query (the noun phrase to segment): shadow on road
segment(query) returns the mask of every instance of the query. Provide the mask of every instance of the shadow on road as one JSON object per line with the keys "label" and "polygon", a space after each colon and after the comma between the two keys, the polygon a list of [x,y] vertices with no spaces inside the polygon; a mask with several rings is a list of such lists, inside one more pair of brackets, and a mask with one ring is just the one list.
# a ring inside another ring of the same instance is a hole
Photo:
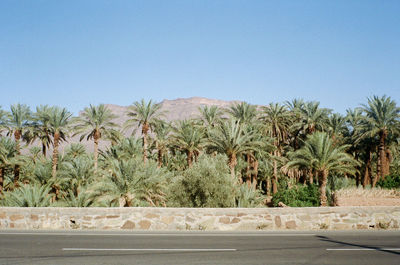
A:
{"label": "shadow on road", "polygon": [[363,245],[351,243],[346,242],[342,241],[335,240],[325,236],[317,235],[316,237],[320,239],[321,241],[330,242],[331,242],[347,246],[351,246],[363,248],[367,249],[371,249],[379,251],[393,254],[398,255],[400,255],[400,252],[384,249],[375,246]]}

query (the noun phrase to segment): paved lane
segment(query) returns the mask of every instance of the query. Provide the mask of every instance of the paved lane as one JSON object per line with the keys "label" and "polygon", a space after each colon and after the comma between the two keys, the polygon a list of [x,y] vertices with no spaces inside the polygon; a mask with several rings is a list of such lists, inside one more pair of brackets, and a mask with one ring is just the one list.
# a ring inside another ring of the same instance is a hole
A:
{"label": "paved lane", "polygon": [[30,231],[0,230],[0,264],[396,264],[400,264],[400,231],[325,232],[242,232],[238,233],[226,232],[181,232],[177,233],[159,232],[132,232],[60,231],[54,232],[48,231]]}

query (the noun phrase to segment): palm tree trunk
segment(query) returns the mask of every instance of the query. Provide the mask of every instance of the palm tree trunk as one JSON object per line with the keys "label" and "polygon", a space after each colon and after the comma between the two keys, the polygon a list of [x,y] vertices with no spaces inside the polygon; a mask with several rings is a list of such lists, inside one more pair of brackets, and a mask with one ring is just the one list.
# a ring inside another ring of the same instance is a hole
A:
{"label": "palm tree trunk", "polygon": [[371,167],[372,157],[372,153],[370,149],[367,150],[367,155],[365,163],[365,167],[364,174],[363,182],[362,184],[364,189],[368,184],[372,183],[371,182]]}
{"label": "palm tree trunk", "polygon": [[58,159],[58,150],[60,134],[57,132],[55,132],[54,136],[53,149],[52,166],[52,177],[55,178],[56,176],[57,167]]}
{"label": "palm tree trunk", "polygon": [[328,172],[329,171],[325,170],[319,173],[319,182],[320,200],[321,206],[325,207],[326,206],[327,206],[326,186],[327,184]]}
{"label": "palm tree trunk", "polygon": [[149,129],[149,125],[148,123],[144,123],[142,127],[143,141],[143,161],[145,165],[147,161],[147,147],[148,149],[147,137]]}
{"label": "palm tree trunk", "polygon": [[271,180],[270,176],[268,176],[266,182],[266,192],[267,196],[271,196]]}
{"label": "palm tree trunk", "polygon": [[273,169],[272,186],[273,194],[276,194],[278,189],[277,186],[278,179],[277,172],[277,163],[275,159],[273,162]]}
{"label": "palm tree trunk", "polygon": [[313,172],[312,169],[309,171],[309,183],[312,184],[313,184],[314,180]]}
{"label": "palm tree trunk", "polygon": [[158,166],[156,167],[161,168],[163,163],[163,159],[162,158],[163,154],[161,149],[158,150],[158,156],[157,158]]}
{"label": "palm tree trunk", "polygon": [[254,189],[256,189],[258,182],[258,167],[259,163],[257,159],[253,159],[253,171],[254,173],[252,175],[252,185]]}
{"label": "palm tree trunk", "polygon": [[42,144],[42,153],[45,158],[47,154],[47,148],[45,144],[43,142]]}
{"label": "palm tree trunk", "polygon": [[95,133],[94,134],[94,138],[93,136],[94,142],[94,166],[95,172],[97,171],[98,163],[98,148],[100,136],[100,134],[98,130],[97,129]]}
{"label": "palm tree trunk", "polygon": [[249,188],[250,186],[251,188],[251,172],[250,174],[251,166],[251,155],[250,153],[246,153],[246,160],[247,164],[246,171],[246,182]]}
{"label": "palm tree trunk", "polygon": [[4,188],[4,168],[2,167],[0,167],[0,193],[2,193]]}
{"label": "palm tree trunk", "polygon": [[384,167],[386,163],[385,145],[385,141],[387,136],[387,134],[386,130],[382,130],[379,134],[380,141],[379,139],[378,154],[377,173],[376,181],[374,180],[375,183],[377,181],[381,178],[384,178]]}
{"label": "palm tree trunk", "polygon": [[193,157],[193,152],[191,151],[187,151],[187,158],[188,168],[191,168],[192,167]]}
{"label": "palm tree trunk", "polygon": [[[20,149],[20,142],[21,134],[22,134],[21,130],[16,130],[14,133],[15,140],[16,144],[16,152],[18,156],[21,154]],[[20,165],[15,165],[14,170],[14,184],[17,188],[18,185],[20,172]]]}
{"label": "palm tree trunk", "polygon": [[392,159],[392,155],[390,149],[386,148],[385,153],[385,164],[383,168],[383,171],[384,177],[390,174],[390,163]]}
{"label": "palm tree trunk", "polygon": [[236,154],[231,154],[229,157],[228,164],[229,166],[232,179],[235,179],[235,166],[237,165],[237,161]]}

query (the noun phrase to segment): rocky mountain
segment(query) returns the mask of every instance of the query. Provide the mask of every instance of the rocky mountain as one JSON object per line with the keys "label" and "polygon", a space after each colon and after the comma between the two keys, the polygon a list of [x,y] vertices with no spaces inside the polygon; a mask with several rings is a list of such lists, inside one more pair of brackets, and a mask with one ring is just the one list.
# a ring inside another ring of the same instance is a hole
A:
{"label": "rocky mountain", "polygon": [[[228,107],[232,104],[240,101],[226,101],[213,99],[209,99],[200,97],[193,97],[189,98],[180,98],[173,100],[164,100],[160,103],[161,105],[161,110],[165,115],[165,120],[171,122],[176,120],[180,120],[192,118],[196,117],[199,113],[199,107],[207,106],[211,106],[215,105],[219,107],[224,108]],[[128,106],[122,106],[111,104],[105,104],[117,117],[114,122],[122,127],[123,124],[127,119],[126,113]],[[62,152],[66,145],[71,144],[69,143],[79,142],[79,136],[74,136],[76,137],[69,138],[68,141],[60,144],[60,151]],[[93,152],[93,142],[85,139],[81,142],[86,148],[89,152]],[[110,144],[106,141],[101,140],[99,145],[100,149],[104,149]],[[124,133],[129,136],[132,131],[128,131]],[[139,131],[138,129],[137,136],[139,136]],[[38,143],[35,144],[38,146]],[[53,150],[49,150],[50,152]]]}
{"label": "rocky mountain", "polygon": [[[226,101],[220,100],[210,99],[199,97],[192,97],[190,98],[180,98],[173,100],[164,100],[160,103],[161,105],[161,110],[165,115],[165,120],[172,122],[172,121],[179,120],[187,119],[196,117],[199,113],[198,108],[206,106],[211,106],[215,105],[223,108],[228,107],[232,104],[239,101]],[[127,107],[117,105],[107,104],[106,106],[111,109],[114,114],[119,117],[114,121],[119,124],[123,124],[127,118],[125,114]]]}

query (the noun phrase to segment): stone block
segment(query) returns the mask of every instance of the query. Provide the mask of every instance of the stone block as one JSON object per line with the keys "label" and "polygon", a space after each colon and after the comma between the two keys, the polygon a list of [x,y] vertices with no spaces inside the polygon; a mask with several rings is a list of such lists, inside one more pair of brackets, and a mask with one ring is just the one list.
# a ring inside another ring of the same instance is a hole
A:
{"label": "stone block", "polygon": [[219,219],[219,223],[225,224],[229,224],[230,222],[230,218],[228,217],[220,217]]}
{"label": "stone block", "polygon": [[121,216],[117,215],[107,215],[106,218],[109,219],[119,218]]}
{"label": "stone block", "polygon": [[280,228],[282,224],[281,219],[281,217],[279,216],[275,216],[275,226],[279,228]]}
{"label": "stone block", "polygon": [[174,219],[175,219],[174,216],[163,216],[161,219],[161,221],[165,224],[169,225],[169,224],[173,223]]}
{"label": "stone block", "polygon": [[141,229],[148,230],[150,228],[151,224],[151,222],[147,220],[143,220],[138,223],[138,224],[140,228]]}
{"label": "stone block", "polygon": [[128,220],[128,222],[127,220],[121,228],[122,229],[134,229],[135,227],[135,223],[131,221]]}
{"label": "stone block", "polygon": [[146,213],[145,218],[153,219],[156,218],[160,218],[160,215],[151,213],[147,214]]}
{"label": "stone block", "polygon": [[14,214],[10,216],[10,221],[15,221],[19,220],[24,219],[24,216],[19,214]]}
{"label": "stone block", "polygon": [[311,219],[310,215],[300,215],[298,218],[302,221],[311,221]]}
{"label": "stone block", "polygon": [[38,215],[34,214],[31,214],[30,217],[31,220],[34,221],[38,221],[39,218]]}
{"label": "stone block", "polygon": [[292,221],[287,221],[285,224],[286,228],[289,229],[296,229],[297,225],[296,227],[296,223],[293,219]]}
{"label": "stone block", "polygon": [[238,223],[242,220],[241,219],[236,217],[231,220],[231,224]]}

